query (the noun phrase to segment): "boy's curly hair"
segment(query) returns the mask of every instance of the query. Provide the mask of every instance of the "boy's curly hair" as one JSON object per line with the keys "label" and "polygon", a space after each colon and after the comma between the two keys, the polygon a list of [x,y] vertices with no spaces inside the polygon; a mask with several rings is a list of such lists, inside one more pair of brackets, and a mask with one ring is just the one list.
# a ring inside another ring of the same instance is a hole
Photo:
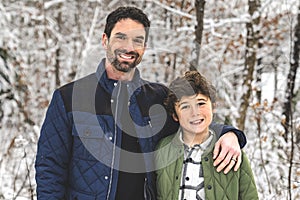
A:
{"label": "boy's curly hair", "polygon": [[175,108],[175,104],[180,101],[183,96],[191,96],[195,95],[200,94],[207,96],[211,101],[213,105],[216,101],[216,90],[214,86],[202,75],[197,71],[188,71],[182,76],[177,78],[173,81],[171,83],[169,86],[169,90],[167,98],[164,100],[164,104],[168,113],[171,115],[175,114],[176,116]]}

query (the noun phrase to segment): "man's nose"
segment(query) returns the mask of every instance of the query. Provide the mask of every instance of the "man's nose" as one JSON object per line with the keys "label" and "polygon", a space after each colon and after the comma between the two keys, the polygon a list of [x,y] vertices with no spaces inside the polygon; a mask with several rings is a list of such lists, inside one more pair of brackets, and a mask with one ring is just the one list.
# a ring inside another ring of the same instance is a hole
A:
{"label": "man's nose", "polygon": [[136,51],[135,50],[134,42],[130,39],[126,40],[126,42],[125,47],[128,52],[132,51]]}

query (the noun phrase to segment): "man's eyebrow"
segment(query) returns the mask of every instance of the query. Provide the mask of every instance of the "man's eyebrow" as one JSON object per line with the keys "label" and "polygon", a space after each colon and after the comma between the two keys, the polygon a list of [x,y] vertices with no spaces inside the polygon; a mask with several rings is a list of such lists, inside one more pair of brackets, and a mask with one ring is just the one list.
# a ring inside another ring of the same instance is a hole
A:
{"label": "man's eyebrow", "polygon": [[140,39],[145,39],[145,37],[143,36],[138,36],[135,38]]}
{"label": "man's eyebrow", "polygon": [[118,32],[114,35],[125,36],[126,36],[126,34],[121,32]]}
{"label": "man's eyebrow", "polygon": [[[114,35],[123,36],[127,36],[127,34],[120,32],[118,32]],[[139,36],[134,37],[137,39],[140,39],[144,40],[145,38],[145,37],[141,35]]]}

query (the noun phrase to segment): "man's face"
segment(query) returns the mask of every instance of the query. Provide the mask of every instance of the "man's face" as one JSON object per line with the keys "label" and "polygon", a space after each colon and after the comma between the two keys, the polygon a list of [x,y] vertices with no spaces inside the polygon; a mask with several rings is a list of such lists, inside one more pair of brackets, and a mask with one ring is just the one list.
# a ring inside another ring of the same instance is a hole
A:
{"label": "man's face", "polygon": [[123,19],[115,24],[115,26],[112,31],[110,38],[107,38],[106,34],[103,35],[103,44],[106,49],[106,55],[109,62],[119,71],[128,72],[135,68],[141,61],[145,50],[145,36],[146,34],[144,26],[142,24],[130,19]]}
{"label": "man's face", "polygon": [[175,104],[175,111],[177,115],[178,116],[173,116],[176,121],[179,121],[180,125],[181,126],[184,133],[185,134],[203,134],[208,133],[208,128],[212,121],[212,115],[213,117],[212,108],[212,104],[210,100],[207,96],[200,94],[196,94],[198,95],[188,96],[183,96],[180,100],[180,101]]}

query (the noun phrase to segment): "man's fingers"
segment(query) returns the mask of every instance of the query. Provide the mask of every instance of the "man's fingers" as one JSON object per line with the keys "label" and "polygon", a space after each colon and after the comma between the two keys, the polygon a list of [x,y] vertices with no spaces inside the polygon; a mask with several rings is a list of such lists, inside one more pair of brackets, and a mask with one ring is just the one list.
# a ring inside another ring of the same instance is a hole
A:
{"label": "man's fingers", "polygon": [[216,170],[218,171],[216,172],[219,172],[223,170],[224,172],[224,174],[227,174],[234,166],[234,171],[237,171],[239,168],[241,164],[242,159],[241,158],[241,153],[236,159],[236,155],[230,155],[228,154],[224,160],[220,163]]}
{"label": "man's fingers", "polygon": [[[219,141],[215,143],[215,145],[213,153],[213,159],[217,159],[216,158],[219,154],[220,152],[221,144]],[[214,166],[216,166],[215,164]]]}
{"label": "man's fingers", "polygon": [[[216,170],[218,171],[216,172],[220,172],[221,171],[227,167],[226,169],[228,170],[227,172],[233,167],[235,163],[233,165],[231,161],[232,155],[229,151],[228,154],[227,153],[226,158],[225,156],[221,157],[222,153],[223,152],[221,152],[217,159],[214,161],[214,166],[217,166],[218,166]],[[225,171],[224,172],[226,175]],[[215,162],[217,161],[219,162]],[[216,165],[215,164],[216,163]]]}
{"label": "man's fingers", "polygon": [[229,163],[225,169],[224,172],[224,174],[227,174],[232,168],[232,167],[236,165],[236,160],[235,162],[232,158]]}
{"label": "man's fingers", "polygon": [[241,154],[240,154],[237,159],[237,162],[235,164],[234,171],[237,171],[239,168],[241,164],[242,158]]}
{"label": "man's fingers", "polygon": [[229,161],[229,159],[227,159],[227,163],[224,164],[224,160],[225,161],[227,157],[226,154],[227,152],[221,150],[221,151],[217,156],[217,157],[214,161],[213,165],[216,166],[222,164],[227,165]]}
{"label": "man's fingers", "polygon": [[213,153],[214,162],[213,164],[218,172],[219,172],[223,170],[226,175],[232,168],[235,172],[236,171],[238,170],[241,164],[241,151],[237,138],[234,133],[231,133],[231,132],[224,135],[216,142],[215,147]]}

